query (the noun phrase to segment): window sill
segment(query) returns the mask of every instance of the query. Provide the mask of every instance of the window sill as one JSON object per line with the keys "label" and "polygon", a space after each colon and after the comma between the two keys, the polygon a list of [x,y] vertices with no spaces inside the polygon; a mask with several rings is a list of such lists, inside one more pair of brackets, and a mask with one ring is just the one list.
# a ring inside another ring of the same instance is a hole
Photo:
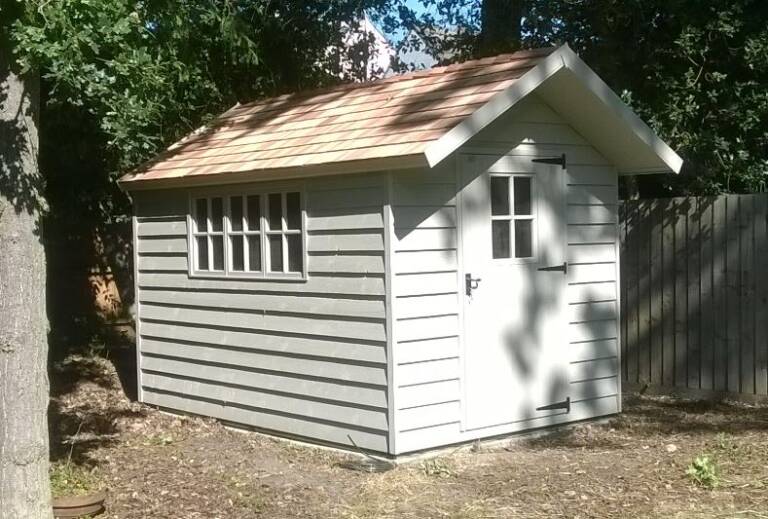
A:
{"label": "window sill", "polygon": [[525,258],[491,258],[494,265],[502,266],[505,265],[518,265],[531,264],[538,263],[539,259],[536,257],[529,257]]}
{"label": "window sill", "polygon": [[194,272],[189,274],[189,279],[203,279],[226,280],[232,280],[262,282],[308,282],[308,276],[304,274],[298,273],[292,274],[288,273],[280,274],[259,274],[239,273],[209,272]]}

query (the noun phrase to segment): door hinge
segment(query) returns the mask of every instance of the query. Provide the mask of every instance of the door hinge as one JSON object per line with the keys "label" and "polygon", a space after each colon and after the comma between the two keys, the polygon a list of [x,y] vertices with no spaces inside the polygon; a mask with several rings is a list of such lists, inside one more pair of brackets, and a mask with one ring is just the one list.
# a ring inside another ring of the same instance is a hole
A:
{"label": "door hinge", "polygon": [[536,411],[543,411],[563,409],[566,410],[566,413],[570,413],[571,407],[571,401],[570,397],[567,397],[566,400],[543,406],[536,408]]}
{"label": "door hinge", "polygon": [[562,274],[567,274],[568,268],[568,264],[569,263],[565,262],[561,265],[551,266],[538,268],[538,271],[545,271],[549,272],[554,271],[560,271],[564,273]]}
{"label": "door hinge", "polygon": [[566,169],[566,156],[567,155],[563,154],[559,157],[537,158],[531,160],[535,163],[539,163],[557,165],[561,166],[561,168]]}

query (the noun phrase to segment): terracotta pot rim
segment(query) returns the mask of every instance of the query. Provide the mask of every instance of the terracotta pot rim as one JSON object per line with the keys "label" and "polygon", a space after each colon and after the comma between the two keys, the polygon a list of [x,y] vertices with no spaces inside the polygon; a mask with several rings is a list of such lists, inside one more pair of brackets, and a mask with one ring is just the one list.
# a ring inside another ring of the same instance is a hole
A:
{"label": "terracotta pot rim", "polygon": [[86,506],[102,502],[106,499],[107,493],[106,488],[92,493],[78,496],[66,496],[56,497],[52,499],[52,506],[55,508],[70,508]]}

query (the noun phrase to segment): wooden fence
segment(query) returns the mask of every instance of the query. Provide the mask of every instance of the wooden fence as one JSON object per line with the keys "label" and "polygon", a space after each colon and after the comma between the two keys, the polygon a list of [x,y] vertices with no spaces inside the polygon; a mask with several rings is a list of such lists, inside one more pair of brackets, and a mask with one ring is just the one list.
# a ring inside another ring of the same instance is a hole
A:
{"label": "wooden fence", "polygon": [[661,387],[719,391],[755,395],[768,395],[768,236],[767,232],[768,194],[627,201],[620,206],[621,238],[621,303],[622,375],[625,382]]}

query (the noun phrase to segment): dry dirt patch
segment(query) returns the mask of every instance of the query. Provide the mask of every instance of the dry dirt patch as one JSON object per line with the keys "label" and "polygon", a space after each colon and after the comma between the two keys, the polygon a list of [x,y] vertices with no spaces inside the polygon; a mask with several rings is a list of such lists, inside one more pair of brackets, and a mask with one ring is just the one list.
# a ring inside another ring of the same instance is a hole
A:
{"label": "dry dirt patch", "polygon": [[[437,457],[405,464],[383,474],[365,474],[339,467],[349,457],[342,453],[303,446],[257,434],[236,432],[208,419],[172,416],[127,400],[110,361],[74,357],[55,367],[51,413],[53,458],[72,457],[73,462],[91,466],[109,488],[108,518],[189,518],[316,517],[369,518],[658,517],[697,518],[701,517],[768,518],[768,407],[729,403],[712,403],[634,396],[625,398],[625,413],[600,424],[583,424],[539,438],[520,439],[443,452]],[[718,467],[718,486],[711,490],[693,484],[685,472],[693,458],[707,453]]]}

